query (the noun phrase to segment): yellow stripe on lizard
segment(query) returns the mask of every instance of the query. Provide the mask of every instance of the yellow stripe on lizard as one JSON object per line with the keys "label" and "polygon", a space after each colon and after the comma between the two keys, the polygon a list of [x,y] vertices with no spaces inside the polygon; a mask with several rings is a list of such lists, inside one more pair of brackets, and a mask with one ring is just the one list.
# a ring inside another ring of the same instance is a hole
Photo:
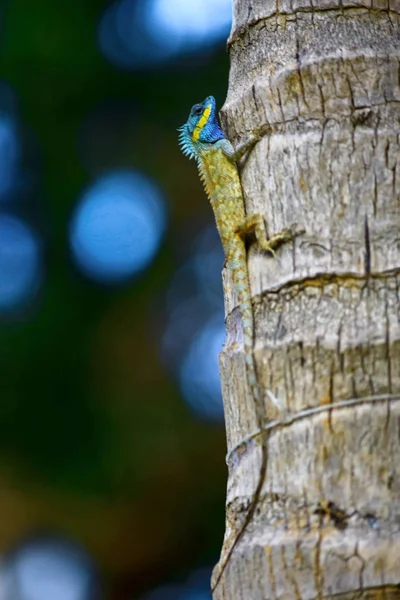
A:
{"label": "yellow stripe on lizard", "polygon": [[198,123],[194,129],[192,137],[193,141],[198,141],[202,130],[206,124],[209,118],[211,111],[211,104],[209,104],[205,109]]}

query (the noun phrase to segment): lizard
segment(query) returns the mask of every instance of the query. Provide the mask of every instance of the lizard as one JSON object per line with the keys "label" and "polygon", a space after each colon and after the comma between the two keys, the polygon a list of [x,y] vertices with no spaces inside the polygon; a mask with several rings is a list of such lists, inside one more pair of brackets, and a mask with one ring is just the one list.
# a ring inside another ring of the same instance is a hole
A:
{"label": "lizard", "polygon": [[[244,354],[248,386],[254,399],[257,426],[262,436],[267,434],[264,430],[266,419],[264,401],[258,382],[253,348],[254,344],[254,318],[251,300],[245,241],[246,234],[254,231],[260,248],[274,255],[277,247],[283,243],[293,239],[296,233],[294,226],[279,233],[268,239],[264,219],[261,214],[246,215],[244,199],[238,168],[238,163],[254,146],[261,136],[253,135],[235,149],[220,127],[216,110],[216,102],[214,96],[208,96],[202,103],[193,105],[186,123],[178,129],[180,146],[185,155],[196,160],[200,177],[214,212],[216,224],[224,250],[226,267],[230,270],[233,284],[236,294],[242,322]],[[267,446],[268,439],[263,439],[260,471],[257,485],[252,497],[247,513],[220,569],[213,587],[213,591],[217,586],[236,546],[242,537],[257,507],[266,476],[268,459]]]}

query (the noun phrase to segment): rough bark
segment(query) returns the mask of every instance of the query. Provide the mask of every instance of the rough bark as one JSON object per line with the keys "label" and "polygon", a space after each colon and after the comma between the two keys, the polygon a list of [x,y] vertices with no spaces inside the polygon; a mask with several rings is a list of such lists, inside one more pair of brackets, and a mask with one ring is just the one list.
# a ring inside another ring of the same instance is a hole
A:
{"label": "rough bark", "polygon": [[[214,600],[353,599],[400,599],[400,105],[400,0],[391,0],[283,0],[236,0],[230,41],[231,67],[228,97],[221,115],[224,127],[234,144],[267,123],[271,131],[256,146],[242,172],[247,212],[263,212],[270,235],[295,222],[305,227],[307,233],[271,258],[250,247],[249,268],[255,315],[255,354],[268,417],[284,422],[270,427],[268,473],[257,514],[237,546],[213,596]],[[220,359],[227,430],[229,471],[226,536],[215,578],[245,515],[258,479],[261,453],[252,398],[246,385],[239,316],[228,272],[224,273],[228,338]],[[276,398],[286,412],[279,414],[270,399]]]}

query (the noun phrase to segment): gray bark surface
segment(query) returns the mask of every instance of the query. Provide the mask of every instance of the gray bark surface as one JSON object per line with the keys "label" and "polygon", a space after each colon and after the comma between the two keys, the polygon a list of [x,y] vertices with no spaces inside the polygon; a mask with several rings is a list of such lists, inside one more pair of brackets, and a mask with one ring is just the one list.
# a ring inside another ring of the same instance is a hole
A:
{"label": "gray bark surface", "polygon": [[[305,227],[306,233],[270,257],[250,246],[248,263],[255,316],[255,355],[268,418],[279,421],[269,428],[267,476],[257,512],[233,554],[213,595],[214,600],[250,600],[393,599],[400,597],[400,0],[311,0],[236,0],[230,41],[231,69],[228,95],[222,114],[223,127],[234,144],[269,123],[270,129],[252,152],[241,174],[248,213],[263,213],[270,236],[295,222]],[[249,506],[259,475],[261,454],[252,396],[247,388],[241,336],[241,321],[228,271],[224,272],[227,327],[227,341],[220,360],[226,420],[229,470],[226,533],[221,558],[214,572],[214,582]]]}

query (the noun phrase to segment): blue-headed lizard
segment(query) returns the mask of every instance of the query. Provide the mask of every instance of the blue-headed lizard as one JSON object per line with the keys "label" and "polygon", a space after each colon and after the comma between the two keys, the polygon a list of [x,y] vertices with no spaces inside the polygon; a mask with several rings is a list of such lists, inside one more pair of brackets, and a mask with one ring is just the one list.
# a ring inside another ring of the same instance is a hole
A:
{"label": "blue-headed lizard", "polygon": [[234,550],[252,518],[260,498],[267,471],[267,442],[265,429],[266,417],[263,395],[258,384],[253,348],[254,342],[254,322],[246,258],[245,234],[254,231],[259,245],[264,251],[273,252],[282,243],[292,239],[297,233],[294,228],[288,229],[268,239],[263,216],[259,214],[246,215],[243,195],[237,163],[254,145],[260,137],[252,137],[235,150],[221,129],[217,117],[215,99],[210,95],[205,101],[192,107],[188,120],[180,129],[179,141],[184,154],[196,160],[200,176],[214,212],[216,223],[221,239],[226,259],[226,266],[231,272],[233,285],[237,296],[242,322],[247,379],[254,401],[257,425],[262,434],[262,457],[259,479],[246,516],[229,550],[216,578],[214,589],[218,584]]}

